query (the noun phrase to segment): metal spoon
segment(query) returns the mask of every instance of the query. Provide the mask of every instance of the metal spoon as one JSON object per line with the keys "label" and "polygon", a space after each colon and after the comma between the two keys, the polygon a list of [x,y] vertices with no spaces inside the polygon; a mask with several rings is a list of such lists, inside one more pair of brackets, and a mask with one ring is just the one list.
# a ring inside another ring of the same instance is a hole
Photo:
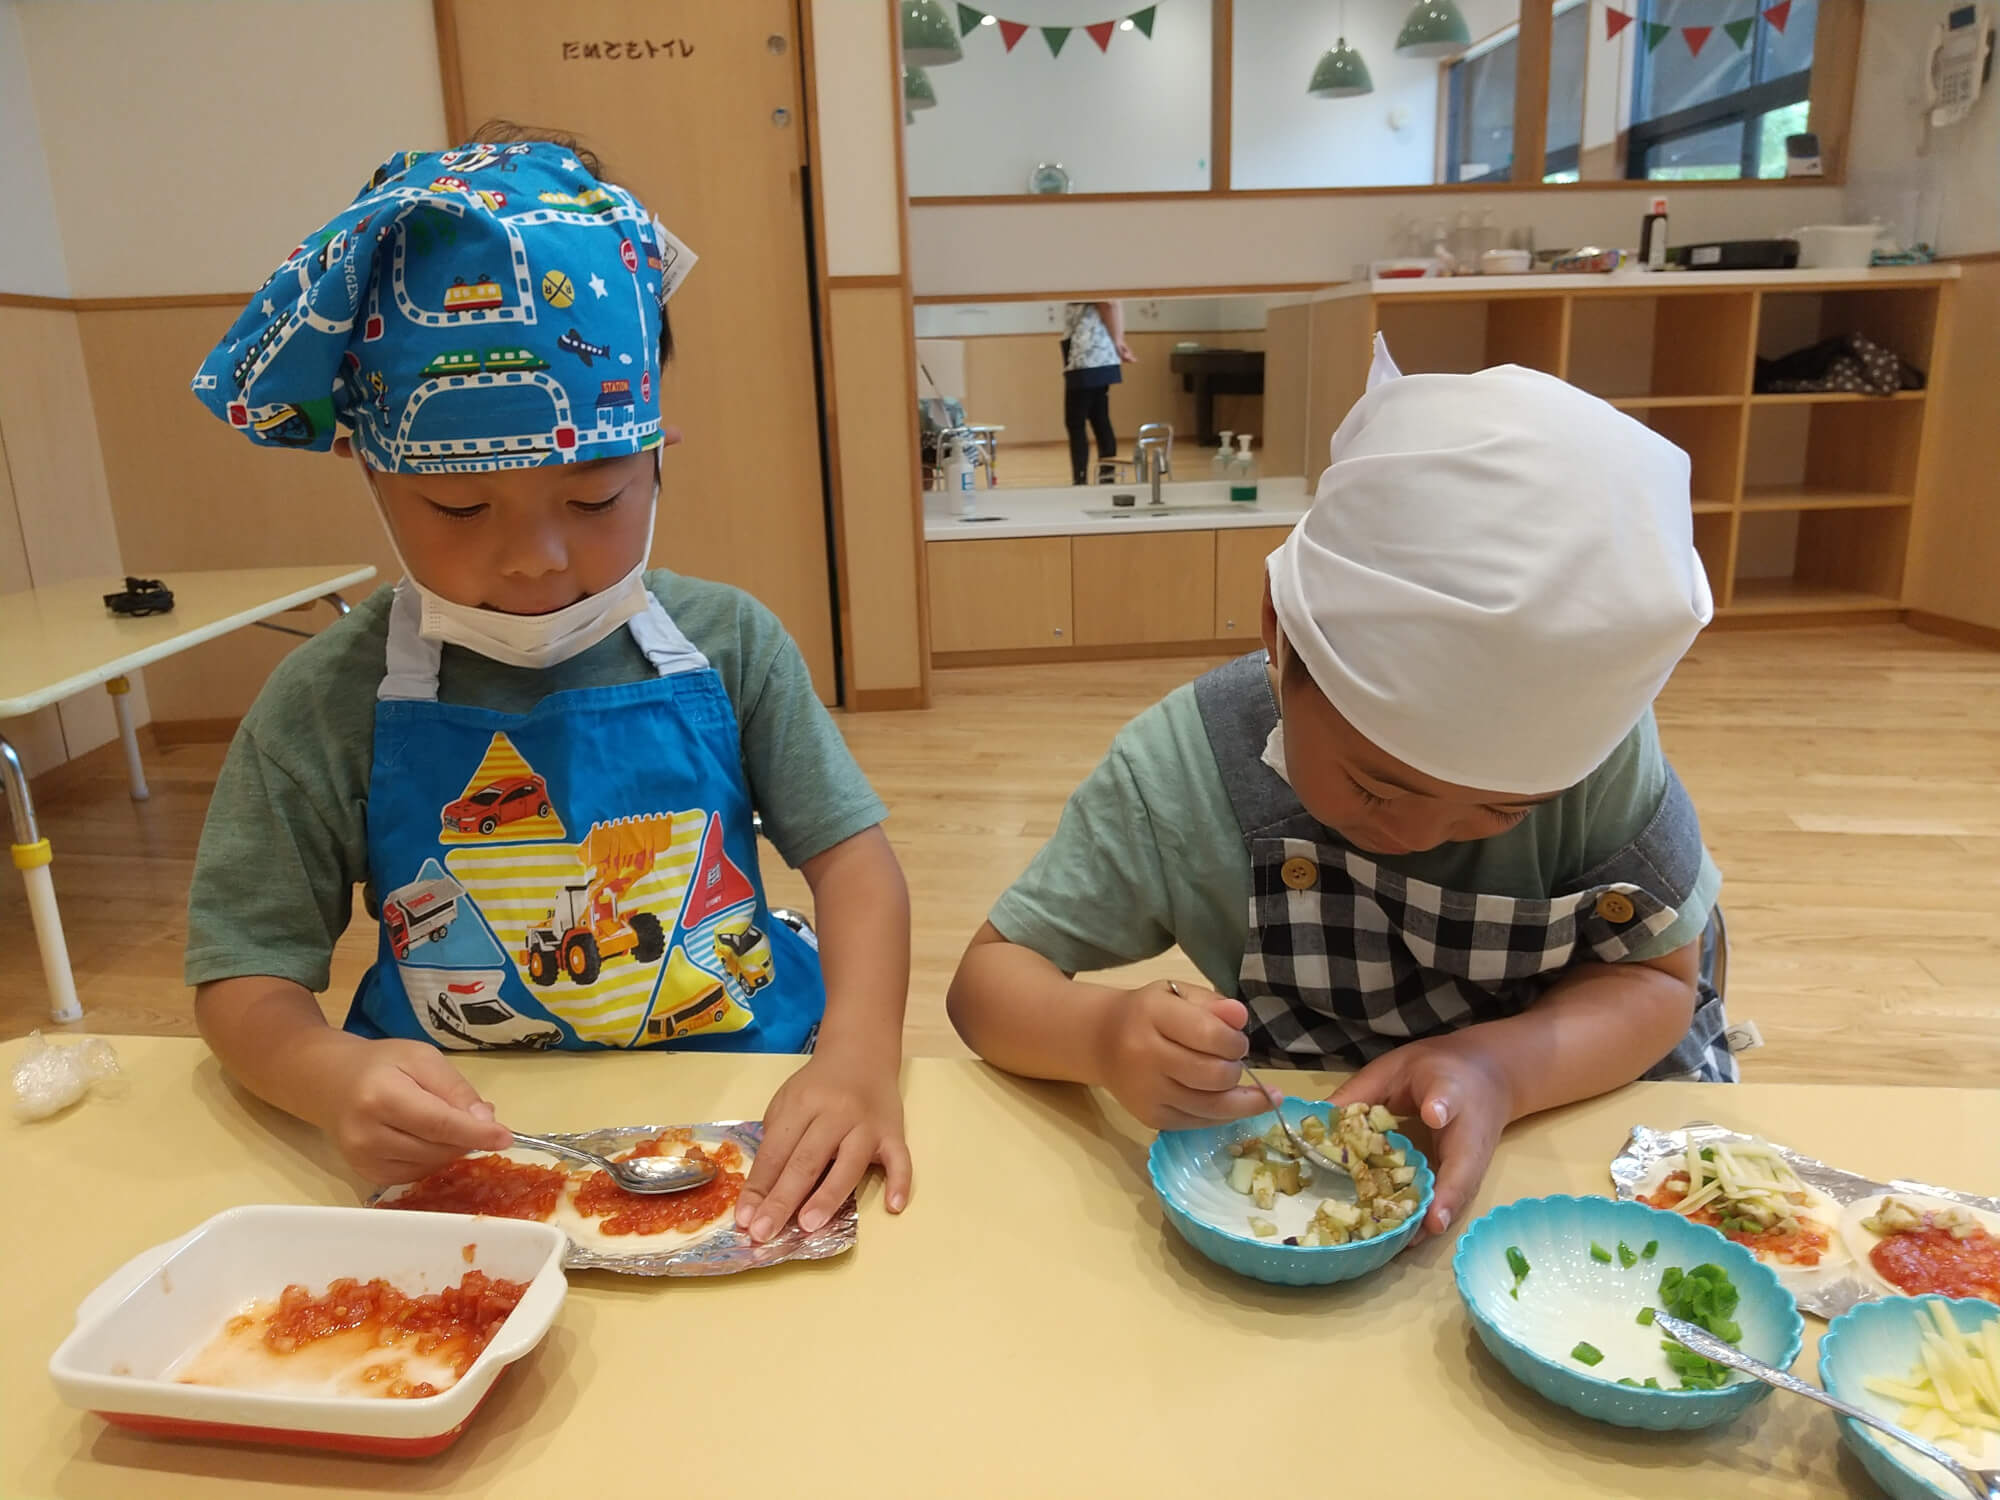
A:
{"label": "metal spoon", "polygon": [[642,1157],[620,1162],[551,1139],[514,1132],[514,1145],[581,1161],[606,1172],[619,1187],[636,1194],[660,1194],[681,1192],[703,1185],[715,1176],[715,1167],[711,1163],[676,1157]]}
{"label": "metal spoon", "polygon": [[2000,1470],[1974,1470],[1937,1447],[1878,1416],[1759,1361],[1694,1324],[1663,1313],[1656,1313],[1654,1325],[1685,1347],[1709,1360],[1744,1372],[1772,1386],[1811,1398],[1902,1442],[1946,1468],[1978,1500],[1996,1500],[2000,1495]]}
{"label": "metal spoon", "polygon": [[[1280,1129],[1297,1152],[1322,1170],[1336,1174],[1344,1173],[1347,1169],[1338,1161],[1326,1155],[1302,1139],[1286,1119],[1282,1106],[1282,1096],[1254,1076],[1246,1062],[1243,1066],[1243,1073],[1249,1084],[1271,1102]],[[1185,998],[1175,982],[1170,979],[1165,982],[1170,992],[1178,998]]]}

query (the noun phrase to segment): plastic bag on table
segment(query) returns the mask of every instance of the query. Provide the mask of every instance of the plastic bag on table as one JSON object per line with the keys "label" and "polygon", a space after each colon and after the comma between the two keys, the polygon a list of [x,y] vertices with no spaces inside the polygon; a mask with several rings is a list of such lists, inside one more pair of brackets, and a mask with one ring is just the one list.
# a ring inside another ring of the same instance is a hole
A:
{"label": "plastic bag on table", "polygon": [[116,1055],[108,1040],[94,1036],[73,1044],[52,1043],[37,1030],[30,1034],[26,1050],[11,1071],[13,1109],[16,1117],[27,1122],[52,1116],[81,1099],[98,1082],[118,1077],[120,1070]]}

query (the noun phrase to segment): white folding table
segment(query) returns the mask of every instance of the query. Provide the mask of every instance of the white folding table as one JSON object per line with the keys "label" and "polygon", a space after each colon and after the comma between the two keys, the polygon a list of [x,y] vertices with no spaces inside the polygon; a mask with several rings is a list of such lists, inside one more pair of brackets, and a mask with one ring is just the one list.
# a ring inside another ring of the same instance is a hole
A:
{"label": "white folding table", "polygon": [[[149,796],[129,706],[127,673],[248,625],[286,631],[270,618],[322,600],[344,615],[348,608],[339,591],[370,581],[376,572],[370,565],[324,567],[286,567],[178,573],[163,579],[176,598],[171,612],[147,617],[118,616],[107,608],[103,596],[124,590],[124,578],[92,578],[0,596],[0,721],[27,715],[101,684],[112,695],[135,800]],[[62,1023],[82,1018],[49,870],[53,854],[37,823],[25,769],[13,747],[0,734],[0,769],[13,822],[12,861],[22,873],[51,1003],[51,1018]]]}

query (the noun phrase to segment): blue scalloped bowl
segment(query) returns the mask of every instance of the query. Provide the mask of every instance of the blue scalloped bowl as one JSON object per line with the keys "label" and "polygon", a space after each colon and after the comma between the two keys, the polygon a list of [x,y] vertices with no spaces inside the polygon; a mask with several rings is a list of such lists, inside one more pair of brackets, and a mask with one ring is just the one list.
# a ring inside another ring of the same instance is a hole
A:
{"label": "blue scalloped bowl", "polygon": [[[1903,1378],[1920,1360],[1921,1332],[1931,1318],[1923,1303],[1942,1302],[1960,1327],[1969,1330],[2000,1318],[2000,1306],[1981,1300],[1899,1296],[1859,1304],[1831,1321],[1819,1344],[1818,1373],[1822,1387],[1843,1400],[1897,1422],[1902,1404],[1869,1391],[1863,1382],[1870,1377]],[[1845,1442],[1880,1487],[1896,1500],[1961,1500],[1966,1491],[1945,1469],[1901,1444],[1843,1416],[1837,1418]]]}
{"label": "blue scalloped bowl", "polygon": [[[1363,1277],[1384,1265],[1412,1240],[1433,1199],[1434,1176],[1423,1154],[1402,1134],[1390,1132],[1389,1140],[1416,1169],[1414,1182],[1419,1194],[1418,1210],[1396,1230],[1369,1240],[1337,1246],[1287,1246],[1278,1239],[1257,1239],[1246,1223],[1254,1208],[1249,1199],[1231,1190],[1226,1183],[1227,1145],[1247,1135],[1261,1135],[1276,1120],[1273,1112],[1229,1124],[1160,1134],[1149,1149],[1148,1174],[1168,1220],[1191,1246],[1225,1268],[1262,1281],[1295,1286],[1327,1284]],[[1302,1228],[1311,1211],[1298,1200],[1282,1198],[1269,1216],[1288,1234]],[[1327,1103],[1287,1098],[1281,1103],[1287,1121],[1296,1129],[1308,1113],[1328,1119]]]}
{"label": "blue scalloped bowl", "polygon": [[[1515,1377],[1546,1398],[1584,1416],[1615,1425],[1663,1431],[1703,1427],[1733,1418],[1768,1395],[1770,1387],[1743,1375],[1714,1391],[1657,1390],[1618,1385],[1618,1378],[1656,1376],[1665,1386],[1676,1382],[1660,1347],[1664,1335],[1636,1321],[1641,1307],[1658,1305],[1659,1276],[1669,1267],[1722,1266],[1739,1292],[1740,1348],[1780,1370],[1788,1369],[1801,1352],[1804,1324],[1793,1298],[1770,1269],[1714,1229],[1645,1205],[1596,1197],[1553,1196],[1500,1205],[1472,1223],[1461,1237],[1453,1257],[1454,1279],[1480,1341]],[[1516,1300],[1506,1250],[1518,1246],[1531,1268]],[[1620,1241],[1636,1252],[1657,1239],[1657,1255],[1626,1269],[1615,1258]],[[1585,1340],[1604,1352],[1604,1360],[1592,1368],[1572,1359],[1570,1350]],[[1591,1258],[1593,1241],[1614,1253],[1609,1265]]]}

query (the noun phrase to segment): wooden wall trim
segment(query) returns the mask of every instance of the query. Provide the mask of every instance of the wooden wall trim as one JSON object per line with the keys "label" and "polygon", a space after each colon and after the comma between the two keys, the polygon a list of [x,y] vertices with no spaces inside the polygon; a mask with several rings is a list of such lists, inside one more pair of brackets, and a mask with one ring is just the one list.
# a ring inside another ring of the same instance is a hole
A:
{"label": "wooden wall trim", "polygon": [[455,4],[457,0],[433,0],[433,15],[439,64],[440,81],[447,136],[454,146],[467,140],[471,128],[467,122]]}
{"label": "wooden wall trim", "polygon": [[881,712],[923,710],[929,707],[927,687],[864,689],[849,691],[847,707],[850,712]]}
{"label": "wooden wall trim", "polygon": [[812,187],[814,297],[821,372],[820,389],[823,481],[831,517],[831,555],[839,662],[840,697],[844,704],[853,696],[849,684],[853,670],[854,642],[841,467],[830,288],[835,279],[829,276],[824,181],[821,155],[815,41],[811,0],[793,0],[802,81],[807,167]]}
{"label": "wooden wall trim", "polygon": [[[1348,187],[1236,189],[1221,192],[1194,190],[1161,192],[918,196],[908,201],[913,208],[965,206],[1008,207],[1031,204],[1125,203],[1181,200],[1206,203],[1216,199],[1243,200],[1301,198],[1330,199],[1387,196],[1456,196],[1537,192],[1567,195],[1615,190],[1629,193],[1647,187],[1645,181],[1621,179],[1547,184],[1538,180],[1471,183],[1399,184]],[[1758,190],[1821,188],[1842,185],[1844,177],[1831,170],[1821,178],[1677,180],[1671,184],[1673,194]]]}
{"label": "wooden wall trim", "polygon": [[2000,651],[2000,628],[1985,626],[1925,611],[1912,609],[1905,612],[1904,622],[1909,628],[1990,650]]}
{"label": "wooden wall trim", "polygon": [[106,311],[137,311],[203,307],[241,308],[248,303],[252,292],[232,292],[126,297],[78,298],[52,298],[0,293],[0,306],[27,307],[80,313]]}
{"label": "wooden wall trim", "polygon": [[1515,51],[1516,69],[1511,180],[1516,184],[1544,185],[1553,16],[1553,0],[1521,0]]}
{"label": "wooden wall trim", "polygon": [[[916,583],[920,707],[930,706],[930,611],[923,517],[923,487],[921,437],[916,403],[919,390],[911,274],[905,134],[901,127],[894,129],[899,251],[900,296],[905,367],[906,414],[910,461],[910,480],[907,498],[912,518],[912,550],[910,560]],[[900,4],[888,0],[891,26],[888,63],[893,99],[901,100]]]}
{"label": "wooden wall trim", "polygon": [[1132,300],[1183,297],[1253,295],[1310,294],[1324,290],[1339,282],[1312,282],[1191,286],[1181,287],[1107,288],[1024,292],[1015,291],[918,294],[912,300],[919,305],[938,305],[971,302],[1015,302],[1076,301],[1126,299]]}
{"label": "wooden wall trim", "polygon": [[[906,277],[901,274],[886,274],[830,275],[825,278],[826,284],[830,290],[870,289],[888,289],[901,287],[907,284]],[[816,164],[818,157],[816,143],[812,153]],[[817,167],[815,167],[815,180],[817,181]]]}
{"label": "wooden wall trim", "polygon": [[1818,137],[1826,177],[1804,181],[1844,182],[1864,23],[1864,0],[1819,0],[1808,103],[1808,126]]}
{"label": "wooden wall trim", "polygon": [[1209,164],[1209,195],[1229,194],[1231,184],[1232,121],[1233,107],[1233,0],[1211,0],[1213,32],[1211,63],[1211,122]]}

